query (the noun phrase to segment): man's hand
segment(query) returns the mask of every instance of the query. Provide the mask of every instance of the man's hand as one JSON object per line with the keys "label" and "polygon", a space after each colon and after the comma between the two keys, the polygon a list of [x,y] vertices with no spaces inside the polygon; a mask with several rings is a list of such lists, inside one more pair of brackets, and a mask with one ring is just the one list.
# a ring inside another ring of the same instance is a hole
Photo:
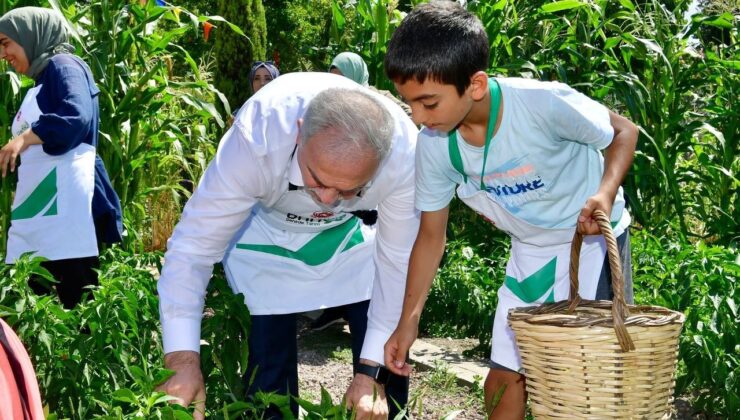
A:
{"label": "man's hand", "polygon": [[384,386],[377,383],[371,377],[361,374],[356,374],[352,382],[345,395],[346,404],[348,409],[355,409],[357,420],[372,419],[372,420],[387,419],[389,411],[385,393]]}
{"label": "man's hand", "polygon": [[577,228],[578,232],[584,235],[593,235],[602,233],[595,219],[592,218],[593,211],[597,209],[601,210],[609,217],[611,216],[612,202],[613,204],[614,197],[609,198],[607,193],[597,192],[596,194],[588,198],[578,218]]}
{"label": "man's hand", "polygon": [[194,403],[195,409],[193,416],[194,420],[201,420],[205,419],[205,399],[206,397],[203,377],[200,368],[200,358],[198,352],[188,351],[178,351],[165,354],[165,368],[175,371],[175,374],[157,389],[177,398],[176,402],[187,407]]}
{"label": "man's hand", "polygon": [[408,376],[411,372],[412,368],[406,361],[408,351],[418,335],[418,322],[410,321],[407,323],[399,324],[384,346],[384,359],[385,365],[392,373],[403,376]]}

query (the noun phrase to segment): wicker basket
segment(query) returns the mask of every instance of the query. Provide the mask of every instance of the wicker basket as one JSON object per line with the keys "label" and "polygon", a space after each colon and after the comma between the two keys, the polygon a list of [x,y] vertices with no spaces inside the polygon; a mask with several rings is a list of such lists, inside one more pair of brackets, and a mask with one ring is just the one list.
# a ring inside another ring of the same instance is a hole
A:
{"label": "wicker basket", "polygon": [[509,313],[509,322],[515,334],[525,374],[532,412],[537,419],[595,419],[599,418],[642,419],[660,419],[668,417],[674,388],[678,338],[685,318],[683,314],[660,307],[627,305],[624,300],[622,271],[615,239],[606,214],[596,210],[593,214],[606,238],[615,302],[582,300],[577,294],[579,258],[583,237],[576,232],[572,245],[570,270],[571,284],[569,301],[533,307],[512,309]]}

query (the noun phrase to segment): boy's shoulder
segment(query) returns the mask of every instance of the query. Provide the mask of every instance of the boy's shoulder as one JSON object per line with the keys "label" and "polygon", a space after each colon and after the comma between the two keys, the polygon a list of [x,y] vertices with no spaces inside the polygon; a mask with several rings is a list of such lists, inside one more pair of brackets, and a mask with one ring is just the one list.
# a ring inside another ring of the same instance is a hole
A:
{"label": "boy's shoulder", "polygon": [[533,79],[513,77],[495,77],[496,80],[502,87],[524,93],[530,93],[534,94],[542,92],[557,92],[565,90],[573,90],[568,85],[557,81],[544,81]]}

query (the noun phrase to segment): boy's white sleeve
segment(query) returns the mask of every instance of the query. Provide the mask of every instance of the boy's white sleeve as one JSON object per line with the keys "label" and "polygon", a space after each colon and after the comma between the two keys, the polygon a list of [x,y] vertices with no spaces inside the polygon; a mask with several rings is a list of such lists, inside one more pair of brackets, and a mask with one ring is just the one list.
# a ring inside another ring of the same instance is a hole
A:
{"label": "boy's white sleeve", "polygon": [[182,350],[200,351],[200,329],[207,284],[212,274],[213,264],[221,260],[231,239],[247,218],[251,209],[266,188],[264,176],[243,135],[232,127],[221,142],[214,160],[210,163],[197,188],[185,207],[180,220],[168,242],[168,248],[158,285],[164,349],[165,353]]}
{"label": "boy's white sleeve", "polygon": [[415,156],[415,207],[421,211],[435,211],[445,208],[451,201],[454,196],[457,184],[464,182],[462,176],[453,168],[449,157],[447,136],[432,130],[424,129],[419,133]]}
{"label": "boy's white sleeve", "polygon": [[567,85],[561,83],[553,82],[555,86],[552,92],[549,110],[548,120],[558,137],[562,139],[591,145],[600,150],[609,146],[614,136],[614,131],[611,123],[608,109],[600,103],[579,92]]}
{"label": "boy's white sleeve", "polygon": [[[392,193],[378,204],[378,222],[375,247],[376,271],[371,300],[368,312],[368,323],[361,357],[382,364],[384,363],[384,345],[398,324],[402,308],[410,252],[418,232],[419,222],[419,214],[414,207],[414,154],[409,153],[399,176],[398,182],[394,187]],[[414,141],[417,134],[415,126],[409,120],[403,136],[412,136],[402,141]]]}

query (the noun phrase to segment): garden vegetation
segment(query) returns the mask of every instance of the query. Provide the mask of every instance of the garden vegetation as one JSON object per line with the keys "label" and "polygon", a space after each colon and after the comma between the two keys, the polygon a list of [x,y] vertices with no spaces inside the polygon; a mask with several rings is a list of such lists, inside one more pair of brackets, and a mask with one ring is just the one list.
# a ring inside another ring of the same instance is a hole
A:
{"label": "garden vegetation", "polygon": [[[89,63],[101,92],[101,154],[124,209],[125,243],[102,253],[101,286],[93,292],[95,299],[66,312],[55,297],[33,295],[26,283],[30,274],[48,275],[35,260],[24,259],[16,265],[0,267],[0,316],[16,329],[33,357],[49,418],[190,418],[189,414],[154,388],[170,374],[163,368],[155,282],[165,244],[187,198],[215,152],[229,113],[246,97],[235,75],[233,86],[219,81],[234,71],[244,73],[251,60],[283,56],[281,72],[311,70],[326,71],[330,57],[347,50],[359,53],[368,63],[371,85],[393,90],[382,69],[386,43],[403,16],[416,3],[389,0],[275,1],[175,1],[159,7],[154,0],[142,5],[139,0],[43,1],[0,0],[0,14],[21,5],[51,6],[66,15],[79,54]],[[738,223],[740,88],[740,12],[735,2],[698,2],[703,11],[687,17],[690,1],[573,0],[547,1],[469,0],[468,7],[482,19],[491,42],[490,74],[562,81],[627,116],[640,127],[639,149],[624,187],[633,219],[632,244],[636,303],[661,305],[686,313],[687,319],[680,339],[676,394],[688,397],[696,409],[725,419],[740,415],[740,345]],[[484,221],[454,202],[447,252],[422,318],[423,334],[479,338],[482,349],[489,346],[497,290],[503,279],[508,242]],[[258,417],[262,407],[271,402],[287,405],[286,396],[262,395],[260,401],[245,402],[241,375],[245,370],[249,316],[240,296],[233,296],[219,270],[210,284],[203,333],[202,364],[209,392],[208,411],[213,418]],[[31,81],[17,75],[2,62],[0,66],[0,130],[8,141],[11,122]],[[0,255],[4,255],[15,175],[3,179],[0,191]],[[326,393],[320,401],[300,401],[310,418],[343,418],[347,415]],[[244,17],[233,13],[236,3],[248,6]],[[242,63],[238,69],[224,68],[223,55],[230,56],[229,67]],[[219,8],[242,28],[217,15]],[[251,27],[246,15],[257,20]]]}

